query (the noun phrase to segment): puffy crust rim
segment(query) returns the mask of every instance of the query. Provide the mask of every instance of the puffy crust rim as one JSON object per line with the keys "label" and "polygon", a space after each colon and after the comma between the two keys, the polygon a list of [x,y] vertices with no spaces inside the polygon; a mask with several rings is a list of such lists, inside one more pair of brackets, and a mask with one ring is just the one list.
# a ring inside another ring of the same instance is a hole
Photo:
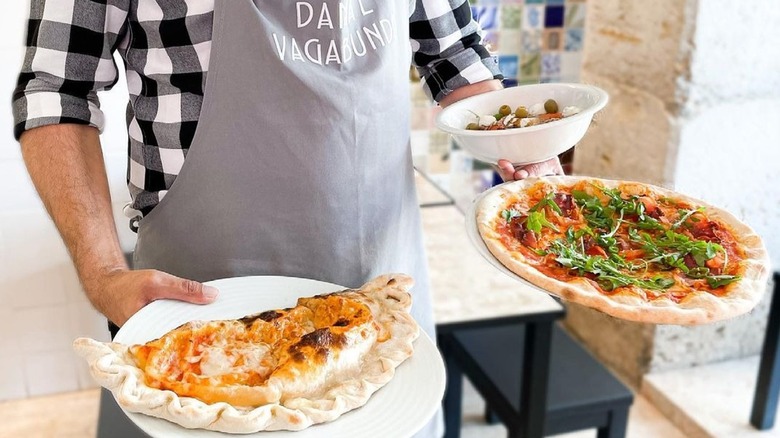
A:
{"label": "puffy crust rim", "polygon": [[[709,323],[732,318],[748,312],[756,306],[765,292],[770,269],[768,253],[761,239],[754,230],[727,211],[697,199],[656,186],[637,182],[563,176],[534,178],[504,184],[486,193],[477,206],[477,227],[482,238],[491,253],[506,267],[524,279],[552,294],[567,300],[590,307],[615,317],[631,321],[658,324],[693,325]],[[525,190],[541,180],[555,186],[569,186],[584,180],[597,182],[609,188],[615,188],[622,184],[637,184],[659,196],[665,196],[705,207],[708,216],[726,224],[743,247],[747,257],[743,263],[742,279],[728,288],[727,296],[717,297],[705,291],[692,292],[678,304],[663,298],[650,301],[624,295],[612,298],[603,294],[583,278],[565,282],[546,276],[524,261],[522,254],[508,252],[500,240],[500,235],[493,230],[493,221],[504,207],[508,198],[523,194]]]}
{"label": "puffy crust rim", "polygon": [[143,372],[136,366],[127,346],[115,343],[105,343],[86,338],[75,339],[73,346],[76,352],[87,360],[93,378],[102,386],[110,390],[120,405],[126,410],[166,419],[187,428],[198,428],[230,433],[252,433],[265,430],[302,430],[314,424],[335,420],[342,414],[365,404],[372,394],[391,380],[397,367],[413,354],[413,342],[419,335],[419,327],[409,313],[412,302],[409,290],[414,282],[411,278],[402,274],[382,275],[361,287],[365,294],[345,290],[351,297],[362,301],[378,313],[377,322],[390,330],[393,335],[390,340],[375,345],[366,357],[361,376],[344,381],[327,392],[325,398],[318,400],[299,398],[262,406],[250,410],[237,408],[227,403],[207,404],[192,397],[181,397],[171,391],[152,388],[144,383]]}

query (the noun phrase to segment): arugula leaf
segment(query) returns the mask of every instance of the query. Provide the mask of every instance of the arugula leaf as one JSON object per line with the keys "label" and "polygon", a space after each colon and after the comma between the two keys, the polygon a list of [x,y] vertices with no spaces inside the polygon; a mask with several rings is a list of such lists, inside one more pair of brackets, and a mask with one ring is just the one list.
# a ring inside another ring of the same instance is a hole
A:
{"label": "arugula leaf", "polygon": [[718,252],[725,252],[722,246],[716,243],[691,239],[685,235],[668,230],[656,238],[651,237],[646,231],[641,233],[633,229],[629,231],[629,237],[632,241],[642,244],[642,249],[652,256],[648,263],[661,263],[671,268],[679,269],[691,278],[701,278],[702,274],[700,270],[693,273],[698,277],[691,277],[689,269],[683,259],[690,254],[698,267],[704,267],[706,261],[716,256]]}
{"label": "arugula leaf", "polygon": [[709,274],[710,272],[708,268],[704,267],[695,267],[697,268],[690,269],[686,274],[688,277],[696,279],[701,279],[706,278]]}
{"label": "arugula leaf", "polygon": [[575,231],[573,227],[570,226],[566,232],[566,237],[568,242],[572,242],[579,241],[583,236],[587,235],[592,237],[596,236],[594,232],[588,227],[581,228]]}
{"label": "arugula leaf", "polygon": [[668,289],[669,288],[675,284],[675,280],[672,278],[665,277],[659,276],[655,276],[652,281],[660,288],[664,289]]}
{"label": "arugula leaf", "polygon": [[528,210],[531,212],[536,212],[547,206],[554,211],[559,215],[563,214],[560,208],[554,201],[554,193],[550,192],[546,196]]}
{"label": "arugula leaf", "polygon": [[741,278],[740,276],[728,275],[715,275],[713,276],[707,276],[706,280],[710,287],[714,289],[724,286],[736,281],[740,280]]}
{"label": "arugula leaf", "polygon": [[627,286],[632,284],[631,280],[624,277],[620,277],[607,275],[600,275],[597,280],[600,287],[606,291],[611,291],[615,289],[615,288]]}
{"label": "arugula leaf", "polygon": [[671,227],[673,230],[684,224],[687,219],[691,217],[695,213],[704,211],[704,207],[700,207],[694,210],[690,210],[682,209],[678,210],[678,214],[680,214],[680,218],[673,223]]}
{"label": "arugula leaf", "polygon": [[537,234],[537,235],[541,233],[542,227],[546,227],[551,229],[557,232],[559,231],[555,225],[548,221],[546,217],[543,212],[539,211],[534,211],[529,213],[526,223],[527,229],[532,231]]}
{"label": "arugula leaf", "polygon": [[589,226],[593,228],[607,230],[611,229],[613,226],[612,216],[615,210],[608,206],[604,206],[598,197],[589,194],[583,191],[573,190],[572,195],[575,201],[583,210],[583,215],[587,221]]}
{"label": "arugula leaf", "polygon": [[509,222],[516,217],[520,217],[521,213],[519,211],[512,209],[508,209],[510,210],[503,210],[501,214],[502,218],[508,223]]}
{"label": "arugula leaf", "polygon": [[640,228],[645,229],[661,230],[665,228],[657,219],[645,214],[645,204],[641,201],[639,196],[632,195],[625,199],[622,197],[622,193],[617,189],[609,189],[593,185],[610,198],[608,205],[611,208],[622,216],[626,214],[632,214],[637,216],[638,220],[636,225]]}
{"label": "arugula leaf", "polygon": [[587,272],[596,275],[596,281],[602,289],[609,291],[619,287],[634,285],[651,290],[660,290],[669,288],[674,284],[674,280],[658,276],[653,279],[646,279],[634,277],[620,271],[619,266],[615,261],[599,256],[590,256],[579,250],[575,242],[569,242],[559,239],[552,242],[549,252],[556,255],[556,261],[564,266],[577,271],[581,275]]}

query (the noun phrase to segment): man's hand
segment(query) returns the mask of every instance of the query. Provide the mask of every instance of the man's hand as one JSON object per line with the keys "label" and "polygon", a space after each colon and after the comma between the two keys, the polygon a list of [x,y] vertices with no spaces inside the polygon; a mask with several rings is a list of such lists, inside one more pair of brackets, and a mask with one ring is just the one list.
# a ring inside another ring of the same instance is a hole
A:
{"label": "man's hand", "polygon": [[118,326],[122,326],[132,315],[151,302],[160,299],[173,299],[198,304],[207,304],[213,302],[219,293],[216,288],[195,281],[179,278],[163,272],[154,270],[141,270],[133,271],[125,269],[115,271],[103,274],[96,278],[85,287],[94,304],[107,318]]}
{"label": "man's hand", "polygon": [[549,160],[520,167],[515,167],[510,161],[503,159],[498,161],[497,166],[497,170],[504,181],[521,180],[530,177],[537,177],[551,175],[564,175],[558,156]]}

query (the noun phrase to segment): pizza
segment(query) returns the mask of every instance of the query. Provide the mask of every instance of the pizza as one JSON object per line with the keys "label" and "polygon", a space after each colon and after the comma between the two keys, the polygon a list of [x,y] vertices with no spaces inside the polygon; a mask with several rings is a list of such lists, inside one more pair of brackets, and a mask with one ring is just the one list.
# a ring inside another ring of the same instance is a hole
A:
{"label": "pizza", "polygon": [[419,327],[410,315],[412,279],[403,274],[381,276],[356,289],[298,299],[296,306],[286,309],[269,310],[239,319],[189,322],[142,346],[100,342],[86,338],[76,339],[74,349],[89,362],[91,373],[98,383],[110,390],[124,409],[166,419],[187,428],[199,428],[232,433],[249,433],[265,430],[301,430],[313,424],[334,420],[344,413],[364,405],[373,393],[390,381],[397,367],[413,354],[413,341],[419,336]]}
{"label": "pizza", "polygon": [[769,271],[768,255],[763,243],[751,228],[723,210],[666,189],[641,183],[564,176],[526,179],[501,185],[486,193],[476,207],[476,222],[479,233],[486,246],[499,262],[522,278],[550,293],[622,319],[659,324],[700,324],[729,318],[751,311],[766,290]]}

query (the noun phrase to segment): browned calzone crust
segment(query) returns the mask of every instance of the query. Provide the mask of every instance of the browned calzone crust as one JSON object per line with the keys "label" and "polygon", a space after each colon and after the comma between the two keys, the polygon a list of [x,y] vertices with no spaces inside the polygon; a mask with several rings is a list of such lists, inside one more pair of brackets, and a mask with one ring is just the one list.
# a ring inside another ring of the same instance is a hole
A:
{"label": "browned calzone crust", "polygon": [[[557,177],[532,178],[503,185],[485,194],[477,207],[476,221],[479,232],[491,253],[506,267],[521,277],[550,293],[619,318],[634,321],[661,324],[701,324],[729,318],[748,312],[758,303],[767,287],[769,268],[768,254],[759,236],[748,226],[726,211],[692,198],[658,187],[642,183],[564,176]],[[642,291],[632,288],[610,295],[606,294],[584,278],[574,278],[564,281],[546,275],[534,267],[532,262],[520,252],[508,250],[501,240],[501,235],[496,230],[496,222],[508,203],[522,199],[526,190],[541,181],[554,191],[556,187],[571,186],[583,180],[587,180],[601,186],[650,194],[659,197],[666,197],[686,202],[694,206],[702,206],[707,216],[726,225],[744,251],[745,257],[740,268],[741,280],[727,286],[727,293],[717,296],[706,291],[694,291],[679,302],[664,298],[649,300],[644,297]]]}
{"label": "browned calzone crust", "polygon": [[[334,420],[344,413],[365,404],[374,392],[390,381],[397,366],[413,354],[412,342],[419,336],[419,328],[410,315],[412,278],[397,274],[380,276],[359,289],[300,299],[296,308],[265,312],[238,320],[193,322],[184,325],[157,340],[138,346],[104,343],[84,338],[74,341],[75,350],[89,362],[92,374],[98,383],[110,390],[124,409],[166,419],[188,428],[199,428],[232,433],[249,433],[265,430],[299,430],[315,424]],[[242,356],[239,361],[230,360],[231,372],[227,374],[214,371],[227,361],[226,357]],[[185,350],[193,341],[197,344],[207,339],[207,348]],[[172,358],[187,357],[180,367],[171,365]],[[180,370],[192,364],[197,365],[184,374]],[[246,339],[253,340],[251,351],[246,348]]]}

